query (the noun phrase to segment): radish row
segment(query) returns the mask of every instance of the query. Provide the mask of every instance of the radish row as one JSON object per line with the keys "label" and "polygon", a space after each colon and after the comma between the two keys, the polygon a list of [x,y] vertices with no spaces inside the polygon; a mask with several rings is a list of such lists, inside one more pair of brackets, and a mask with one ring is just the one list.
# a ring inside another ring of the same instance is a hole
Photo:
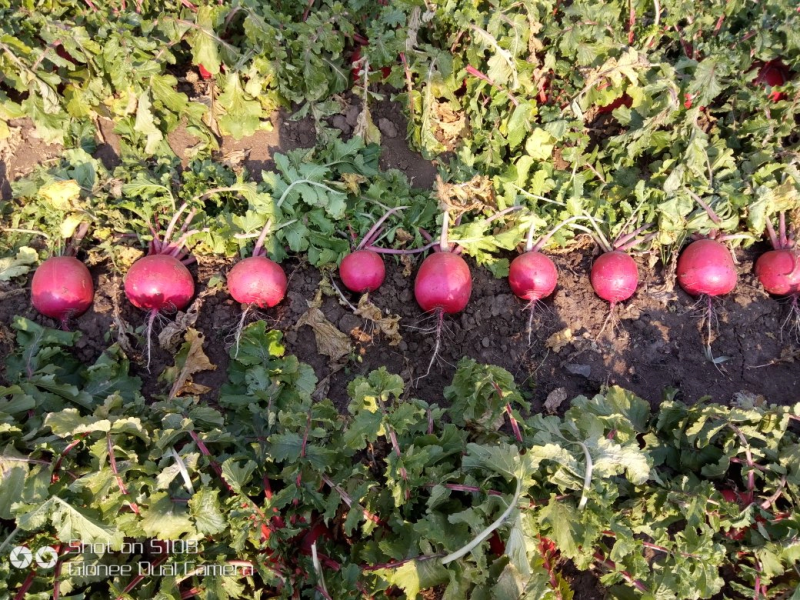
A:
{"label": "radish row", "polygon": [[[385,267],[381,253],[408,254],[434,250],[420,265],[414,283],[414,297],[424,313],[433,313],[439,320],[436,328],[438,349],[443,316],[464,311],[469,301],[472,288],[471,272],[458,247],[447,240],[448,217],[446,212],[439,241],[415,250],[392,250],[374,246],[382,224],[389,215],[404,207],[388,211],[364,237],[360,244],[341,261],[340,270],[341,281],[352,292],[365,293],[377,290],[385,279]],[[637,289],[639,277],[636,261],[625,251],[650,238],[637,241],[636,236],[648,227],[642,227],[610,244],[591,217],[573,217],[560,224],[535,244],[532,239],[533,229],[529,232],[525,251],[511,262],[508,278],[510,289],[518,297],[533,305],[552,294],[557,285],[558,272],[552,260],[540,251],[558,229],[566,225],[594,233],[574,223],[584,218],[592,221],[598,235],[594,237],[605,251],[593,263],[589,280],[597,295],[613,306],[630,298]],[[160,312],[180,310],[187,306],[195,292],[194,281],[186,265],[194,261],[183,249],[187,239],[199,230],[187,231],[195,211],[188,214],[177,241],[170,241],[184,205],[171,221],[162,241],[154,230],[149,253],[131,266],[124,279],[125,294],[133,305],[149,313],[147,333],[149,359],[149,340],[154,319]],[[94,291],[88,268],[73,256],[56,256],[47,260],[36,270],[32,282],[32,304],[43,315],[59,320],[64,328],[69,319],[83,313],[91,306]],[[717,297],[730,293],[736,286],[737,274],[729,248],[719,240],[704,238],[689,243],[678,257],[676,282],[691,296]],[[282,267],[267,257],[263,244],[271,226],[268,221],[255,245],[252,255],[238,262],[228,273],[228,286],[231,297],[245,307],[271,308],[281,302],[287,291],[287,279]],[[781,213],[778,234],[768,222],[768,230],[774,249],[762,255],[756,263],[755,272],[766,291],[774,295],[795,297],[800,294],[800,255]],[[77,247],[73,239],[72,251]]]}

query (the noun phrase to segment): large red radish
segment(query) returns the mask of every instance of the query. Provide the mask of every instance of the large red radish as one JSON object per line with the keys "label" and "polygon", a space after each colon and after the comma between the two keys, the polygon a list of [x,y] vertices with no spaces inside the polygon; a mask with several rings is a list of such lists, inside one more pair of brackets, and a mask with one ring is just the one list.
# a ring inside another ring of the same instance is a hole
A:
{"label": "large red radish", "polygon": [[469,302],[472,289],[472,279],[469,267],[460,255],[461,250],[457,247],[451,248],[448,240],[449,214],[446,208],[443,212],[442,227],[439,242],[434,253],[428,256],[421,265],[415,278],[414,291],[415,299],[424,312],[432,314],[436,317],[434,350],[425,376],[429,375],[441,347],[444,314],[455,314],[464,310]]}
{"label": "large red radish", "polygon": [[83,314],[91,305],[93,301],[94,290],[91,275],[87,267],[83,263],[73,256],[55,256],[44,261],[36,270],[32,279],[31,288],[31,297],[34,308],[43,315],[59,320],[65,329],[69,319]]}
{"label": "large red radish", "polygon": [[414,290],[415,298],[422,309],[426,312],[440,310],[445,314],[453,314],[463,311],[467,305],[472,291],[472,280],[470,270],[464,259],[460,256],[451,252],[442,251],[430,255],[423,262],[416,276]]}
{"label": "large red radish", "polygon": [[638,286],[639,281],[637,265],[631,256],[624,252],[618,251],[611,251],[603,254],[596,259],[592,266],[590,277],[591,284],[596,294],[601,298],[613,304],[627,300],[634,294]]}
{"label": "large red radish", "polygon": [[148,255],[137,260],[126,273],[124,284],[126,296],[133,305],[147,311],[149,315],[146,331],[147,343],[147,364],[150,368],[152,328],[157,315],[163,312],[174,312],[187,306],[194,294],[194,280],[185,265],[190,264],[194,259],[183,250],[184,245],[190,236],[200,232],[200,230],[187,230],[196,213],[195,209],[190,210],[180,231],[181,236],[173,243],[171,239],[179,218],[188,205],[184,204],[173,216],[164,234],[163,239],[159,239],[157,232],[151,227],[153,237]]}
{"label": "large red radish", "polygon": [[124,281],[124,286],[126,295],[132,304],[138,308],[148,311],[165,311],[172,312],[185,308],[194,294],[194,281],[190,272],[182,262],[173,256],[162,254],[152,254],[144,257],[135,262],[127,272]]}
{"label": "large red radish", "polygon": [[683,251],[679,257],[677,265],[677,280],[682,289],[691,295],[696,296],[704,295],[712,297],[724,295],[732,291],[737,283],[737,274],[730,251],[723,243],[710,239],[700,239],[688,245]]}
{"label": "large red radish", "polygon": [[83,221],[75,230],[62,255],[52,257],[44,261],[36,270],[31,282],[31,301],[35,309],[45,316],[59,320],[63,329],[68,331],[68,320],[86,312],[93,302],[94,290],[92,278],[88,268],[75,257],[79,247],[89,228],[89,223]]}
{"label": "large red radish", "polygon": [[232,268],[227,277],[228,288],[232,297],[241,304],[248,305],[252,304],[260,308],[272,308],[282,301],[285,296],[287,288],[287,278],[282,268],[275,262],[265,256],[251,256],[240,261]]}

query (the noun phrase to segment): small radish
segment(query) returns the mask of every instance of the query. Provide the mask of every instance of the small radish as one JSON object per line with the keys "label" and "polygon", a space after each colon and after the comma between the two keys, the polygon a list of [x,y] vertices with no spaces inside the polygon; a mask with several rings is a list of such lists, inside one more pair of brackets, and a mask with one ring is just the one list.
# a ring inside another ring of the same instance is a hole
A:
{"label": "small radish", "polygon": [[339,273],[343,283],[349,290],[358,293],[367,293],[376,290],[383,282],[385,278],[385,266],[380,254],[408,255],[424,252],[436,246],[434,242],[420,248],[400,250],[379,247],[374,245],[376,241],[381,235],[383,230],[380,226],[393,214],[408,207],[401,206],[390,209],[379,219],[365,235],[352,253],[345,256],[340,265]]}
{"label": "small radish", "polygon": [[153,324],[157,315],[163,312],[181,310],[188,304],[194,294],[194,281],[191,274],[185,265],[190,264],[194,259],[188,256],[182,249],[188,238],[201,230],[186,231],[196,213],[195,208],[190,211],[180,231],[181,236],[174,244],[170,241],[180,216],[187,207],[185,203],[176,213],[168,225],[162,241],[151,225],[153,239],[150,243],[148,255],[136,261],[127,272],[124,281],[125,295],[133,305],[147,311],[149,315],[147,330],[147,364],[149,369],[151,353],[151,341]]}
{"label": "small radish", "polygon": [[31,284],[31,300],[35,309],[45,316],[59,320],[63,329],[68,330],[68,319],[83,314],[92,305],[94,293],[92,278],[88,268],[74,256],[81,241],[88,230],[88,224],[82,223],[69,245],[65,255],[52,257],[44,261],[35,271]]}
{"label": "small radish", "polygon": [[584,217],[573,217],[559,224],[534,244],[533,235],[536,224],[535,219],[530,227],[526,240],[526,248],[524,253],[516,257],[510,264],[508,279],[511,290],[519,298],[528,301],[528,307],[530,314],[528,325],[528,340],[530,345],[532,332],[532,323],[535,305],[545,298],[551,295],[557,286],[558,274],[556,267],[552,260],[540,251],[560,228]]}
{"label": "small radish", "polygon": [[[655,236],[650,234],[639,240],[636,236],[648,229],[652,224],[645,225],[627,234],[621,234],[613,243],[609,242],[598,226],[594,219],[590,219],[595,228],[596,234],[595,239],[604,252],[593,263],[590,275],[591,285],[598,297],[610,303],[610,313],[603,326],[602,332],[609,320],[613,318],[615,308],[617,304],[630,298],[637,291],[639,280],[638,268],[633,258],[626,252],[634,247],[647,242]],[[582,225],[574,227],[583,229]]]}
{"label": "small radish", "polygon": [[[711,355],[712,324],[716,319],[712,299],[730,293],[736,286],[738,277],[730,250],[722,241],[744,237],[740,235],[719,236],[715,230],[707,237],[698,237],[682,251],[677,261],[676,278],[681,288],[690,295],[706,299],[703,318],[708,324],[708,338],[705,346],[707,358],[716,365],[719,361]],[[693,192],[686,190],[703,208],[715,225],[721,225],[722,221],[709,205]]]}
{"label": "small radish", "polygon": [[372,250],[359,249],[344,257],[340,265],[340,276],[346,288],[356,293],[366,293],[376,290],[383,282],[385,278],[385,267],[384,262],[380,255]]}
{"label": "small radish", "polygon": [[784,212],[779,214],[779,231],[777,235],[771,222],[767,219],[767,228],[773,249],[760,256],[756,262],[755,271],[757,277],[766,291],[771,294],[778,296],[787,296],[791,298],[791,305],[789,317],[784,321],[784,326],[792,320],[796,332],[800,333],[800,308],[797,301],[800,296],[800,255],[792,232],[787,230]]}
{"label": "small radish", "polygon": [[[363,68],[362,63],[365,62],[362,56],[362,47],[368,46],[368,40],[365,38],[361,38],[365,41],[362,43],[358,43],[354,48],[350,56],[351,70],[351,74],[353,81],[358,82],[363,74]],[[384,80],[388,78],[391,74],[391,66],[385,66],[380,68],[381,73]],[[368,72],[371,73],[376,72],[370,68]]]}
{"label": "small radish", "polygon": [[227,278],[227,282],[230,294],[234,300],[243,305],[244,309],[235,336],[238,356],[239,342],[246,318],[250,310],[254,306],[258,308],[272,308],[282,301],[286,294],[288,283],[286,275],[281,266],[267,257],[264,242],[271,228],[271,222],[269,219],[258,237],[251,256],[240,261],[229,271]]}
{"label": "small radish", "polygon": [[446,209],[443,213],[443,222],[437,251],[427,257],[423,262],[415,278],[414,293],[417,302],[424,312],[434,314],[437,322],[435,327],[436,337],[434,351],[425,376],[429,374],[441,347],[443,322],[444,315],[458,313],[466,308],[472,291],[472,280],[469,267],[460,254],[460,248],[451,249],[448,242],[449,214]]}
{"label": "small radish", "polygon": [[[760,66],[758,74],[754,83],[766,88],[772,88],[782,86],[790,79],[791,73],[788,67],[783,64],[781,60],[777,59],[764,63]],[[768,96],[773,103],[786,98],[785,93],[772,90]]]}
{"label": "small radish", "polygon": [[213,78],[213,77],[212,73],[207,70],[202,64],[198,64],[198,69],[199,73],[203,80],[208,80]]}
{"label": "small radish", "polygon": [[[385,278],[385,264],[379,253],[411,253],[407,251],[394,251],[376,247],[373,245],[382,232],[381,225],[393,214],[408,207],[400,206],[389,210],[376,222],[364,236],[353,252],[345,256],[341,262],[339,269],[339,274],[346,288],[357,293],[367,293],[376,290],[383,282]],[[420,252],[424,250],[416,250]]]}

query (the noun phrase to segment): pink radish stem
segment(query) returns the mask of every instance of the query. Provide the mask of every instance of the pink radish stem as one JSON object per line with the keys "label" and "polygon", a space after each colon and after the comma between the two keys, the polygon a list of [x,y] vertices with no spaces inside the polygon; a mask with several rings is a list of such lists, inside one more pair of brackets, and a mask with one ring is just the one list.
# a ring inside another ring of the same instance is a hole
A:
{"label": "pink radish stem", "polygon": [[268,219],[257,240],[253,250],[252,256],[256,256],[260,255],[263,245],[270,229],[272,221]]}
{"label": "pink radish stem", "polygon": [[394,213],[407,208],[407,206],[399,206],[391,209],[384,214],[365,235],[356,249],[359,250],[364,248],[373,242],[373,236],[377,237],[376,233],[383,223]]}

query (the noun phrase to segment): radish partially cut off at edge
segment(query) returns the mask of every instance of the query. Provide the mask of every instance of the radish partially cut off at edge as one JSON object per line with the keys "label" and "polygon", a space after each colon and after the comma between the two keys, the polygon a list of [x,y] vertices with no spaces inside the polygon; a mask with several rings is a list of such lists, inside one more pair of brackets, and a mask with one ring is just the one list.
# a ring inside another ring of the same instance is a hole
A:
{"label": "radish partially cut off at edge", "polygon": [[800,295],[800,256],[792,230],[788,230],[784,213],[779,214],[779,233],[775,232],[772,223],[767,219],[767,229],[773,248],[759,257],[755,266],[755,273],[765,290],[772,295],[789,297],[791,301],[789,314],[783,322],[781,329],[791,324],[796,337],[800,338],[800,307],[797,302]]}

